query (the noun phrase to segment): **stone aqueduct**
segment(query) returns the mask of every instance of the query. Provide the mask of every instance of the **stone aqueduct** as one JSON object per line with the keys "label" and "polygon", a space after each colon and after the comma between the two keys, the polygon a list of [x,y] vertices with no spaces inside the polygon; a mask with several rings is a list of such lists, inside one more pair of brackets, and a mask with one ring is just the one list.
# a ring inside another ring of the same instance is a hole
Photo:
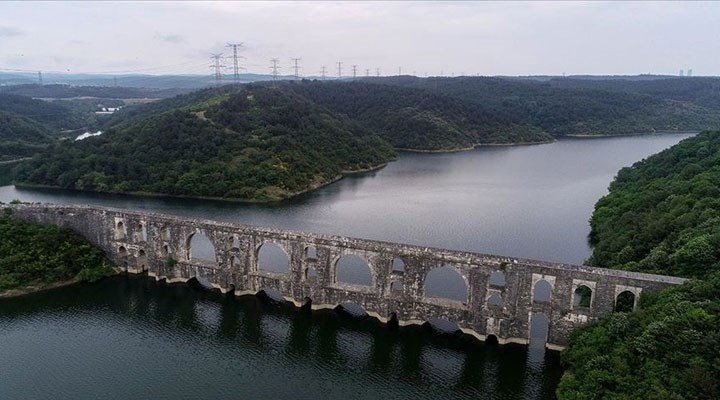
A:
{"label": "stone aqueduct", "polygon": [[[32,204],[11,206],[16,218],[40,224],[52,224],[69,227],[103,249],[112,260],[129,272],[143,272],[168,282],[185,282],[195,277],[201,277],[223,292],[233,291],[239,295],[275,290],[298,306],[310,306],[314,309],[331,308],[348,303],[355,303],[382,322],[417,325],[438,318],[456,323],[461,330],[483,340],[492,335],[501,343],[529,343],[532,318],[544,315],[548,323],[546,347],[558,349],[564,346],[572,329],[614,311],[618,297],[629,296],[633,308],[641,292],[657,290],[684,282],[681,278],[504,257],[367,240],[263,228],[115,209],[95,207]],[[425,280],[429,272],[439,267],[456,271],[466,283],[467,294],[462,301],[426,296]],[[370,286],[337,282],[337,261],[347,255],[359,256],[367,262],[372,278]],[[266,243],[274,243],[288,254],[289,266],[285,273],[269,272],[258,268],[258,250]],[[206,236],[214,245],[215,261],[199,261],[190,256],[191,237],[200,234]],[[540,284],[550,288],[550,299],[536,299]],[[585,301],[573,301],[581,290],[585,293]]]}

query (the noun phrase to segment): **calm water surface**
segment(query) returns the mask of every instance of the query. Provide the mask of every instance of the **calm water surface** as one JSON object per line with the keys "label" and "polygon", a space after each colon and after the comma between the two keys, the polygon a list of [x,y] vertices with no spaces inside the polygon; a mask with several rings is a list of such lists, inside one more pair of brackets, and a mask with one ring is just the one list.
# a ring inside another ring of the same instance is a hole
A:
{"label": "calm water surface", "polygon": [[[267,304],[253,297],[234,299],[180,285],[169,286],[146,279],[118,277],[93,285],[68,288],[0,302],[0,399],[153,398],[346,399],[443,398],[520,399],[550,399],[561,373],[557,353],[544,351],[541,347],[485,346],[461,336],[439,336],[423,328],[390,332],[370,320],[357,320],[331,311],[304,315],[290,307]],[[546,145],[492,148],[453,154],[403,154],[398,161],[377,172],[348,178],[310,194],[280,204],[264,205],[87,194],[62,191],[19,190],[12,187],[0,187],[0,201],[19,200],[103,205],[275,227],[581,264],[591,253],[586,241],[593,204],[602,196],[617,170],[674,144],[688,135],[654,135],[619,138],[564,140]]]}

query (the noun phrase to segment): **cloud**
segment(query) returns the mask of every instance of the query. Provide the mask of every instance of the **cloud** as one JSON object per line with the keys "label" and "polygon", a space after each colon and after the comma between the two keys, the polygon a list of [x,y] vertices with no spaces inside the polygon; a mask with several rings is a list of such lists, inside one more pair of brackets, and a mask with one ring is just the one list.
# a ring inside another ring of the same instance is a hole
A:
{"label": "cloud", "polygon": [[170,43],[177,44],[185,43],[185,39],[182,35],[174,34],[163,35],[158,32],[155,32],[155,39]]}
{"label": "cloud", "polygon": [[0,26],[0,37],[10,37],[21,36],[25,34],[19,29],[13,27],[7,26]]}

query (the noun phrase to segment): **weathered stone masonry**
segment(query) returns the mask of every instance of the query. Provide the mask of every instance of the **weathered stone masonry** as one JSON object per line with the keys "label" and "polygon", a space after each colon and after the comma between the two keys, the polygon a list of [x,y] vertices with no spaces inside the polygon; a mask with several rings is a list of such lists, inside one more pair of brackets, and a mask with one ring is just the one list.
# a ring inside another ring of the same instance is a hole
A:
{"label": "weathered stone masonry", "polygon": [[[641,292],[658,290],[685,281],[680,278],[446,250],[368,240],[271,229],[107,208],[32,204],[11,206],[15,217],[29,222],[67,226],[104,250],[110,258],[129,272],[144,272],[169,282],[185,282],[195,277],[202,277],[224,292],[233,291],[236,295],[253,294],[265,289],[274,289],[299,306],[311,301],[312,308],[334,307],[349,302],[362,306],[366,312],[385,323],[394,314],[402,326],[439,318],[455,322],[465,332],[482,339],[494,334],[500,343],[528,343],[532,316],[542,313],[550,319],[546,346],[559,349],[567,343],[569,332],[576,327],[613,312],[619,293],[631,292],[636,303]],[[466,301],[426,297],[424,291],[426,275],[435,267],[449,267],[457,271],[467,283],[468,293]],[[336,282],[337,259],[348,254],[359,256],[368,262],[373,279],[372,286],[351,285]],[[289,256],[289,273],[272,273],[258,269],[258,250],[266,241],[278,244]],[[216,262],[203,262],[190,259],[190,239],[197,233],[203,233],[215,247]],[[589,307],[573,306],[574,291],[584,285],[592,291]],[[535,285],[544,280],[552,289],[550,301],[542,303],[533,298]],[[500,270],[505,278],[504,284],[490,281],[490,275]],[[393,261],[398,257],[405,263],[403,271],[393,271]],[[499,297],[503,305],[491,305],[487,299]],[[307,247],[315,248],[314,258],[307,257]],[[391,285],[402,283],[402,290],[391,290]],[[311,267],[317,272],[314,278],[306,274]]]}

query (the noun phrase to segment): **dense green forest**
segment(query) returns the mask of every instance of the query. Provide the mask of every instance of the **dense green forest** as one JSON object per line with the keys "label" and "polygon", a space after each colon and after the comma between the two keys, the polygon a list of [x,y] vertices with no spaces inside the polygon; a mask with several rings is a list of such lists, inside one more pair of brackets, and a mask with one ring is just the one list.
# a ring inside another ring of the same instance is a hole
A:
{"label": "dense green forest", "polygon": [[[720,125],[720,114],[717,109],[708,107],[705,103],[660,96],[657,92],[635,92],[630,84],[627,91],[609,90],[603,87],[563,86],[548,82],[515,79],[479,77],[437,78],[402,77],[364,78],[368,81],[417,88],[452,97],[467,102],[481,105],[513,117],[513,123],[533,126],[555,136],[572,135],[616,135],[657,131],[718,129]],[[668,87],[669,92],[677,91]]]}
{"label": "dense green forest", "polygon": [[63,129],[76,129],[82,127],[86,122],[80,112],[61,105],[34,99],[24,96],[0,93],[0,162],[31,156],[56,140]]}
{"label": "dense green forest", "polygon": [[561,379],[557,393],[560,400],[667,399],[720,399],[720,274],[716,272],[705,279],[696,281],[656,294],[643,296],[640,310],[629,313],[616,313],[595,324],[575,330],[571,335],[569,346],[562,352],[562,361],[571,368]]}
{"label": "dense green forest", "polygon": [[597,323],[574,331],[568,347],[563,353],[563,361],[569,368],[558,389],[559,399],[715,399],[720,397],[720,131],[702,133],[620,171],[610,187],[610,192],[598,202],[591,220],[591,241],[595,249],[589,261],[591,265],[689,277],[697,279],[678,287],[642,297],[639,311],[615,314]]}
{"label": "dense green forest", "polygon": [[717,268],[720,257],[720,131],[702,133],[620,171],[610,186],[610,193],[597,202],[591,221],[590,241],[594,248],[589,261],[590,265],[619,268],[689,277],[700,277]]}
{"label": "dense green forest", "polygon": [[645,79],[641,80],[625,79],[607,79],[589,78],[585,79],[557,78],[549,80],[550,85],[562,88],[582,88],[620,92],[639,93],[662,99],[689,102],[715,110],[720,110],[720,78],[712,77],[667,77],[659,79]]}
{"label": "dense green forest", "polygon": [[88,280],[96,280],[112,272],[111,264],[105,257],[101,250],[69,230],[53,226],[38,226],[11,218],[11,209],[7,208],[0,215],[0,292],[30,286],[40,286],[73,279]]}
{"label": "dense green forest", "polygon": [[436,94],[420,89],[355,81],[351,82],[336,82],[304,81],[286,83],[287,87],[332,111],[349,117],[374,130],[396,148],[422,150],[433,150],[467,148],[478,144],[517,143],[542,142],[552,140],[551,136],[532,126],[514,123],[512,117],[498,110]]}
{"label": "dense green forest", "polygon": [[142,192],[186,196],[202,196],[265,201],[282,199],[332,181],[345,172],[371,168],[384,164],[396,156],[391,146],[372,132],[349,120],[335,116],[300,96],[286,90],[260,86],[244,86],[230,93],[212,94],[199,103],[193,103],[194,110],[171,107],[169,111],[156,113],[157,105],[151,105],[153,116],[112,128],[102,135],[77,142],[59,143],[20,168],[18,180],[29,183],[85,190],[120,192]]}

